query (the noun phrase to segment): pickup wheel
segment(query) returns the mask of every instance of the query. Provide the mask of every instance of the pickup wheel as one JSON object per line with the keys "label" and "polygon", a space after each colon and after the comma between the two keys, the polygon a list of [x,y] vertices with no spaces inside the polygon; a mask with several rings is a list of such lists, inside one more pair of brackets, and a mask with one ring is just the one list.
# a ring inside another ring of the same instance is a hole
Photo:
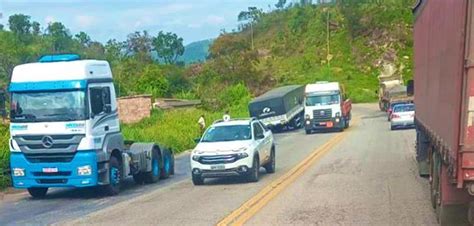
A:
{"label": "pickup wheel", "polygon": [[106,195],[112,196],[116,195],[120,192],[121,182],[121,166],[120,162],[115,156],[111,156],[109,162],[109,184],[104,186],[103,187],[103,191],[104,191]]}
{"label": "pickup wheel", "polygon": [[276,160],[275,149],[273,146],[271,152],[270,160],[264,167],[266,171],[266,172],[270,174],[275,173],[276,165]]}
{"label": "pickup wheel", "polygon": [[253,166],[250,171],[248,175],[247,174],[247,178],[249,182],[258,182],[259,180],[259,173],[260,165],[259,160],[255,155],[253,162]]}
{"label": "pickup wheel", "polygon": [[193,184],[197,186],[205,184],[204,183],[204,177],[203,179],[201,175],[194,175],[193,173],[192,178],[192,180]]}
{"label": "pickup wheel", "polygon": [[171,173],[172,162],[172,158],[171,153],[165,150],[164,149],[163,164],[161,172],[160,179],[165,179],[170,177]]}
{"label": "pickup wheel", "polygon": [[160,179],[161,175],[161,171],[162,167],[160,165],[160,158],[161,158],[157,150],[152,150],[151,168],[152,168],[150,172],[146,172],[144,175],[145,183],[155,183]]}
{"label": "pickup wheel", "polygon": [[28,188],[28,191],[31,196],[36,199],[40,199],[45,197],[47,193],[48,189],[49,188]]}

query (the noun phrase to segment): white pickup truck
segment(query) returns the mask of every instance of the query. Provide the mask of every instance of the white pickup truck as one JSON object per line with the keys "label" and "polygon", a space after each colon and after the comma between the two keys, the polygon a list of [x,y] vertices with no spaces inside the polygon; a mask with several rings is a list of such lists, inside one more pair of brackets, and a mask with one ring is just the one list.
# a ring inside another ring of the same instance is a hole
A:
{"label": "white pickup truck", "polygon": [[195,185],[202,185],[205,178],[210,178],[234,176],[245,176],[250,182],[257,182],[259,179],[259,170],[262,165],[265,168],[267,173],[275,173],[275,148],[274,139],[271,131],[267,128],[257,119],[236,119],[228,121],[218,121],[208,128],[193,151],[190,158],[192,174],[192,180]]}

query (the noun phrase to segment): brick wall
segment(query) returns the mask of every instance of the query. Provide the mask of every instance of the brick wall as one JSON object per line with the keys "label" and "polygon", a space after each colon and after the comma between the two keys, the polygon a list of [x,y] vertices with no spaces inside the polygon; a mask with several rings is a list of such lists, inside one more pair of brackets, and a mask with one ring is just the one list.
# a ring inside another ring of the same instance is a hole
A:
{"label": "brick wall", "polygon": [[139,121],[145,118],[150,117],[152,105],[151,95],[140,95],[138,96],[122,97],[117,99],[118,103],[118,109],[120,121],[124,123],[134,123]]}

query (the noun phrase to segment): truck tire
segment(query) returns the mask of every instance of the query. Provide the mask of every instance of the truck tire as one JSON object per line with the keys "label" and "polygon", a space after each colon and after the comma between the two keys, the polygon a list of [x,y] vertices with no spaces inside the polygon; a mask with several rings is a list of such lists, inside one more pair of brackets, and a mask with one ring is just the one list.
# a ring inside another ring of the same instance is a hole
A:
{"label": "truck tire", "polygon": [[192,181],[195,186],[203,185],[204,183],[204,177],[203,179],[201,175],[194,175],[193,173],[192,177]]}
{"label": "truck tire", "polygon": [[162,167],[160,166],[161,158],[157,150],[153,149],[155,150],[152,150],[152,157],[151,162],[152,168],[150,172],[148,172],[144,173],[144,174],[145,183],[149,183],[148,184],[152,183],[156,183],[160,179],[161,175],[161,171]]}
{"label": "truck tire", "polygon": [[49,188],[39,188],[35,187],[33,188],[29,188],[27,189],[29,194],[34,198],[36,199],[40,199],[45,197],[47,193],[48,189]]}
{"label": "truck tire", "polygon": [[270,160],[264,167],[266,171],[266,172],[270,174],[275,173],[276,165],[276,156],[275,149],[273,146],[271,152]]}
{"label": "truck tire", "polygon": [[109,184],[102,187],[103,191],[106,195],[111,196],[117,195],[120,191],[121,183],[121,170],[122,168],[120,162],[117,157],[113,156],[111,156],[109,162]]}
{"label": "truck tire", "polygon": [[134,175],[133,174],[133,178],[134,182],[138,185],[140,185],[144,184],[144,177],[143,173],[139,173]]}
{"label": "truck tire", "polygon": [[247,176],[247,180],[250,182],[258,182],[259,180],[259,173],[260,165],[259,160],[257,156],[255,156],[253,162],[253,166],[250,170],[248,175]]}
{"label": "truck tire", "polygon": [[171,174],[172,162],[172,157],[170,152],[166,150],[164,150],[163,153],[163,161],[162,168],[161,172],[160,179],[164,179],[169,178]]}
{"label": "truck tire", "polygon": [[305,133],[309,135],[310,134],[312,133],[312,130],[305,130]]}
{"label": "truck tire", "polygon": [[430,169],[431,173],[430,194],[430,198],[431,204],[434,209],[436,209],[438,204],[438,199],[439,179],[439,169],[437,153],[433,153],[431,157],[431,162],[430,166],[431,170]]}

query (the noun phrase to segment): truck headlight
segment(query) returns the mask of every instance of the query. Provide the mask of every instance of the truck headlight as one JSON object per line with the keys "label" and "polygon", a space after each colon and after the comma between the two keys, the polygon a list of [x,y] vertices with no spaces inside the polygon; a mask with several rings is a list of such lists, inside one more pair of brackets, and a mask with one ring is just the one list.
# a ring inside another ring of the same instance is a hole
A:
{"label": "truck headlight", "polygon": [[17,177],[21,177],[25,176],[25,169],[21,168],[13,168],[13,176]]}
{"label": "truck headlight", "polygon": [[310,115],[308,114],[306,114],[305,117],[306,120],[309,120],[310,119]]}
{"label": "truck headlight", "polygon": [[337,112],[335,115],[335,117],[340,117],[341,116],[340,112]]}
{"label": "truck headlight", "polygon": [[77,172],[79,176],[87,176],[92,174],[92,169],[91,165],[84,165],[86,166],[82,166],[77,168]]}

